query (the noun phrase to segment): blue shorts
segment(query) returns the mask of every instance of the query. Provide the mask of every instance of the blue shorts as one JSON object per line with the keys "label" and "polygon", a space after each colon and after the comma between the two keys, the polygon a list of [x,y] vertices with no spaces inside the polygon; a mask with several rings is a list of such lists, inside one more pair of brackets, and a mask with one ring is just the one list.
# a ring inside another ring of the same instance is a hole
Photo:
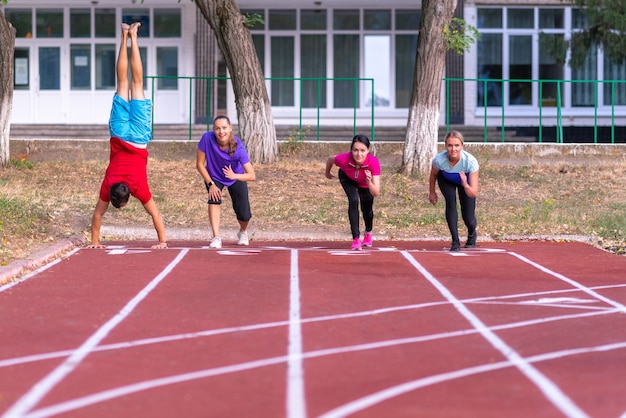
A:
{"label": "blue shorts", "polygon": [[152,139],[151,124],[151,113],[152,105],[150,99],[140,100],[132,100],[128,102],[115,93],[113,101],[109,123],[110,136],[119,138],[124,141],[141,145],[145,145]]}

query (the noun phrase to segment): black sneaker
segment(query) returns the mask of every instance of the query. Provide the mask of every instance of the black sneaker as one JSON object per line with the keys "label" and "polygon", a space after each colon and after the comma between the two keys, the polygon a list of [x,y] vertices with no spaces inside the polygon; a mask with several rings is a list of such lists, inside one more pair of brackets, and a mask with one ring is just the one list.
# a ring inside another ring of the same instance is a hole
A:
{"label": "black sneaker", "polygon": [[470,235],[468,235],[468,238],[465,245],[465,248],[474,248],[476,247],[477,235],[477,231],[474,231],[474,233]]}
{"label": "black sneaker", "polygon": [[452,241],[450,249],[450,251],[460,251],[460,243],[457,239],[456,241]]}

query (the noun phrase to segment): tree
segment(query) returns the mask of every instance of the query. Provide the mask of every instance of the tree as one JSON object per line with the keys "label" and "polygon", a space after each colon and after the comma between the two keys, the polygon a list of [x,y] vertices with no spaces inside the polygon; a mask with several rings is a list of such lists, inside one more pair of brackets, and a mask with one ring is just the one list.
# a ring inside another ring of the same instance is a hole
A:
{"label": "tree", "polygon": [[[13,94],[14,62],[13,64],[16,32],[14,27],[7,21],[2,10],[0,8],[0,166],[4,167],[8,164],[10,157],[9,139]],[[0,3],[6,4],[8,0],[0,0]]]}
{"label": "tree", "polygon": [[620,63],[626,59],[626,0],[571,0],[572,4],[579,9],[587,17],[586,27],[579,31],[573,32],[568,46],[571,52],[570,65],[575,68],[583,67],[590,48],[600,46],[613,62]]}
{"label": "tree", "polygon": [[271,163],[277,161],[278,153],[275,130],[269,97],[265,85],[263,72],[249,31],[244,18],[235,0],[195,0],[196,5],[212,29],[230,74],[235,96],[240,134],[245,141],[250,158],[255,162],[262,163]]}
{"label": "tree", "polygon": [[440,111],[440,102],[441,86],[445,64],[445,57],[448,45],[442,29],[449,29],[457,3],[457,0],[423,0],[416,60],[413,81],[413,88],[410,105],[401,171],[405,174],[411,175],[428,172],[432,159],[436,153]]}

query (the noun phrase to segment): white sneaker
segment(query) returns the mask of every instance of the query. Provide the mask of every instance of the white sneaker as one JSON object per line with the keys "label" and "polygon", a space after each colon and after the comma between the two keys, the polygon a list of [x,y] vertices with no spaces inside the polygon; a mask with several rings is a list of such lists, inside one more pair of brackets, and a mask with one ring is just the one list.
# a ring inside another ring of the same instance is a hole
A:
{"label": "white sneaker", "polygon": [[215,248],[217,249],[222,248],[222,242],[220,237],[214,237],[211,241],[209,247],[211,248]]}
{"label": "white sneaker", "polygon": [[242,230],[238,231],[237,235],[239,239],[237,245],[244,246],[248,246],[249,244],[249,239],[246,231],[240,231]]}

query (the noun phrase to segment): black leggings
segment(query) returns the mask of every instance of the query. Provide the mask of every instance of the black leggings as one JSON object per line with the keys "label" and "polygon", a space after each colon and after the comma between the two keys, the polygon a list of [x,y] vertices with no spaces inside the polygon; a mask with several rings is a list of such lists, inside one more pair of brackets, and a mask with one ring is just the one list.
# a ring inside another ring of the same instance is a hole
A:
{"label": "black leggings", "polygon": [[[231,198],[231,202],[238,221],[246,222],[251,219],[251,210],[247,182],[240,181],[236,181],[231,186],[227,186],[228,191]],[[220,182],[214,179],[214,184],[223,192],[224,185]],[[210,205],[213,204],[221,205],[222,201],[223,200],[215,201],[210,198],[207,203]],[[205,186],[208,192],[209,186],[205,181]]]}
{"label": "black leggings", "polygon": [[453,241],[459,241],[458,226],[458,215],[456,203],[456,193],[458,189],[459,200],[461,209],[462,218],[468,230],[468,236],[474,235],[476,229],[477,223],[475,215],[476,199],[467,196],[462,185],[458,185],[450,181],[444,177],[440,170],[437,177],[439,187],[445,199],[445,209],[446,219]]}
{"label": "black leggings", "polygon": [[366,232],[371,232],[373,227],[373,217],[374,219],[373,204],[374,198],[369,189],[370,188],[361,188],[340,169],[338,172],[338,178],[348,198],[348,213],[351,231],[353,239],[360,237],[359,202],[360,201]]}

